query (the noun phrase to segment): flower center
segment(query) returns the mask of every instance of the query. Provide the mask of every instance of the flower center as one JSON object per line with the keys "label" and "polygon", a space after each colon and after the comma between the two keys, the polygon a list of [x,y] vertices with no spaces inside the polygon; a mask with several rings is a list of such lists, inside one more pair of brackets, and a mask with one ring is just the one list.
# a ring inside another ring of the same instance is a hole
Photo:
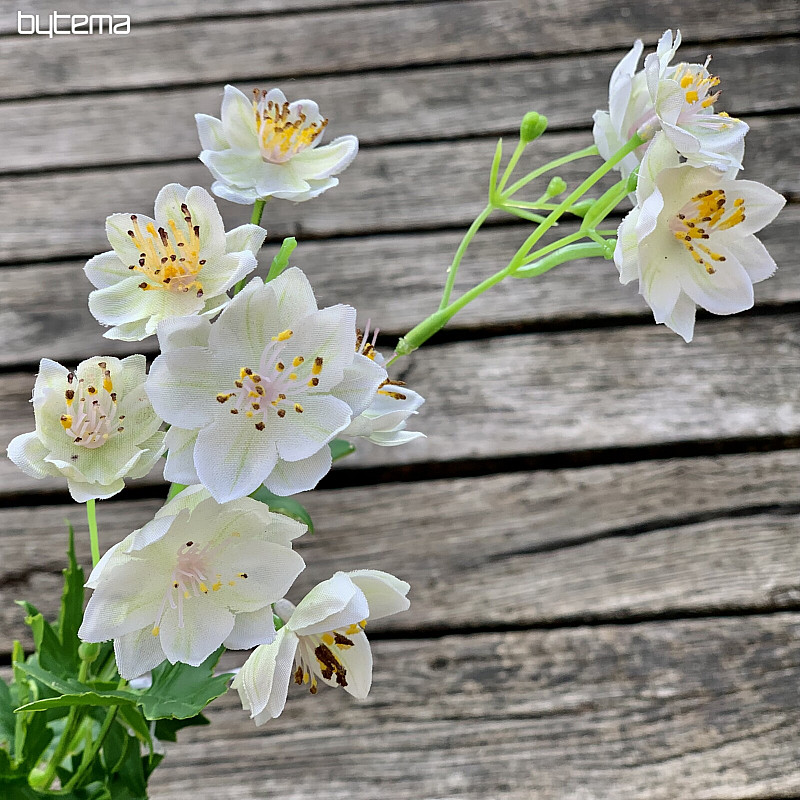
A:
{"label": "flower center", "polygon": [[217,394],[216,399],[221,405],[233,401],[228,409],[232,415],[242,414],[253,421],[256,429],[263,432],[271,419],[284,419],[288,412],[302,414],[304,410],[301,401],[306,394],[314,390],[319,384],[319,377],[323,368],[323,356],[308,358],[299,354],[289,362],[282,360],[281,354],[294,333],[289,329],[277,334],[263,351],[257,371],[248,366],[242,367],[233,391]]}
{"label": "flower center", "polygon": [[200,226],[193,223],[191,214],[186,204],[182,204],[183,224],[179,224],[171,217],[167,222],[167,229],[163,227],[156,228],[152,222],[147,223],[145,231],[141,230],[137,215],[131,215],[132,228],[127,232],[139,252],[138,264],[129,265],[129,269],[142,273],[146,279],[138,286],[143,290],[153,290],[157,289],[187,293],[195,290],[198,298],[203,296],[203,287],[197,277],[206,261],[199,258],[200,248]]}
{"label": "flower center", "polygon": [[[222,573],[215,573],[211,564],[216,553],[227,544],[227,539],[213,547],[209,544],[202,548],[190,540],[178,548],[176,562],[160,608],[152,630],[154,637],[160,634],[160,623],[168,606],[178,612],[178,627],[184,628],[184,602],[191,598],[219,591],[226,585],[235,587],[237,579],[245,580],[249,577],[246,572],[237,572],[231,579],[224,581]],[[237,531],[230,535],[235,538],[241,536]]]}
{"label": "flower center", "polygon": [[712,262],[725,262],[725,256],[713,251],[705,242],[709,240],[712,234],[732,228],[746,219],[744,198],[734,200],[732,210],[728,206],[725,191],[721,189],[710,189],[693,196],[669,222],[669,227],[677,241],[683,244],[696,262],[704,267],[710,275],[716,271]]}
{"label": "flower center", "polygon": [[326,680],[335,679],[337,686],[347,687],[347,670],[336,652],[346,650],[356,645],[352,637],[365,633],[366,619],[357,624],[352,624],[346,628],[335,630],[318,635],[308,635],[300,636],[295,661],[296,668],[293,679],[297,685],[310,684],[309,689],[312,694],[317,694],[317,675],[321,675]]}
{"label": "flower center", "polygon": [[288,102],[280,104],[272,100],[267,100],[267,92],[255,89],[253,107],[255,116],[261,154],[264,159],[272,163],[284,163],[300,152],[311,146],[323,132],[328,123],[326,117],[319,121],[309,121],[301,106],[291,108]]}
{"label": "flower center", "polygon": [[708,73],[707,67],[710,62],[710,56],[702,67],[693,67],[684,63],[677,66],[673,79],[678,82],[683,91],[686,105],[680,115],[680,120],[694,115],[712,106],[719,97],[720,91],[710,94],[708,93],[721,83],[719,78]]}
{"label": "flower center", "polygon": [[70,372],[67,377],[68,387],[65,392],[66,412],[60,416],[60,422],[67,435],[71,437],[74,443],[86,448],[93,449],[101,446],[111,438],[124,430],[123,426],[119,424],[126,416],[117,414],[117,397],[106,362],[98,362],[98,366],[102,372],[100,386],[93,383],[87,384],[84,378],[77,378],[75,373]]}

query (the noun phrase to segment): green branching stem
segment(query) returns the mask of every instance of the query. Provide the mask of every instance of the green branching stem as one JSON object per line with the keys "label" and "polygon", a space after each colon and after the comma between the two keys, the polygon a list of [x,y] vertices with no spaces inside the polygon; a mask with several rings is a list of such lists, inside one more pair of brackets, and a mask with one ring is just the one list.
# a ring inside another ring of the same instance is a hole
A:
{"label": "green branching stem", "polygon": [[84,753],[82,762],[79,768],[73,775],[64,788],[68,791],[80,786],[86,775],[91,769],[93,764],[97,757],[109,731],[116,718],[119,709],[118,705],[109,707],[97,736]]}
{"label": "green branching stem", "polygon": [[[267,200],[259,198],[255,201],[250,220],[251,224],[260,225]],[[240,292],[246,284],[248,278],[244,278],[236,283],[233,290],[233,294],[234,296]]]}
{"label": "green branching stem", "polygon": [[89,529],[91,553],[93,567],[96,566],[100,559],[99,541],[96,517],[96,500],[93,498],[86,502],[87,521]]}

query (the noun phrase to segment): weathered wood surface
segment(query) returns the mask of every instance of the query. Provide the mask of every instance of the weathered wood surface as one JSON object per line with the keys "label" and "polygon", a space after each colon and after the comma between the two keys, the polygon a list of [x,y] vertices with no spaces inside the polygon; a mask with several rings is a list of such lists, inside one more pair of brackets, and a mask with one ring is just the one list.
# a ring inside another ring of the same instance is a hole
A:
{"label": "weathered wood surface", "polygon": [[[373,566],[404,576],[413,586],[413,606],[407,614],[376,623],[378,630],[407,631],[554,624],[573,621],[798,607],[800,590],[796,567],[800,559],[800,450],[785,452],[657,461],[578,469],[508,473],[489,477],[391,484],[314,492],[305,496],[317,530],[296,544],[309,566],[291,592],[298,597],[336,570]],[[65,519],[77,530],[79,559],[88,563],[88,542],[81,508],[71,505],[0,509],[0,652],[7,651],[13,638],[29,639],[14,600],[33,596],[44,613],[56,612],[65,544]],[[161,500],[101,502],[98,515],[104,550],[152,518]]]}
{"label": "weathered wood surface", "polygon": [[[466,225],[477,215],[485,203],[489,167],[496,143],[491,139],[467,139],[454,142],[396,145],[366,150],[342,178],[340,186],[311,203],[296,204],[286,203],[269,206],[264,221],[273,237],[293,233],[301,238]],[[105,217],[114,211],[149,213],[158,190],[167,182],[208,185],[208,171],[199,161],[144,166],[91,169],[58,175],[42,174],[0,178],[0,217],[5,221],[0,234],[0,262],[11,263],[77,255],[88,256],[108,249],[104,226]],[[796,134],[796,119],[790,114],[749,118],[747,172],[789,196],[800,194],[800,142]],[[536,150],[537,164],[592,143],[588,132],[554,134],[542,140]],[[225,203],[221,211],[229,224],[240,224],[250,218],[247,207]],[[577,161],[559,171],[567,182],[586,175],[586,162]],[[44,208],[53,209],[46,226],[37,223]]]}
{"label": "weathered wood surface", "polygon": [[[606,98],[609,76],[620,56],[619,52],[512,61],[493,64],[470,64],[458,69],[446,66],[292,80],[283,87],[292,98],[313,96],[331,119],[332,133],[356,133],[363,147],[396,142],[514,133],[525,110],[535,109],[548,117],[550,129],[590,125],[590,115]],[[218,85],[156,92],[145,90],[100,95],[80,104],[71,97],[6,102],[0,120],[0,140],[6,145],[0,153],[0,172],[138,162],[142,163],[193,158],[200,152],[193,114],[200,112],[219,116],[222,86]],[[795,108],[796,98],[786,87],[800,84],[800,45],[796,39],[774,42],[739,43],[714,46],[714,71],[723,77],[725,109],[736,116]],[[682,49],[682,59],[703,62],[709,49],[698,44]]]}
{"label": "weathered wood surface", "polygon": [[[666,7],[658,0],[649,0],[623,7],[611,0],[567,4],[542,0],[452,0],[448,2],[390,5],[328,12],[214,20],[186,20],[178,27],[160,24],[133,26],[129,36],[60,37],[57,47],[51,47],[49,37],[6,37],[2,42],[3,65],[16,79],[0,85],[0,98],[20,98],[98,90],[203,83],[357,71],[367,69],[556,53],[571,53],[628,46],[637,36],[654,41],[666,27],[681,27],[696,14],[696,4],[680,0]],[[703,9],[702,23],[687,40],[712,41],[732,37],[799,32],[796,5],[792,0],[771,0],[768,14],[759,0],[740,0],[733,15],[727,7],[711,5]]]}
{"label": "weathered wood surface", "polygon": [[297,690],[282,717],[259,730],[251,729],[232,695],[212,715],[213,727],[187,732],[183,744],[169,749],[169,768],[157,773],[155,784],[158,800],[195,796],[255,800],[272,795],[284,798],[340,797],[372,799],[384,793],[400,800],[435,798],[530,800],[670,800],[677,798],[790,798],[800,792],[797,740],[800,735],[797,688],[800,677],[800,615],[779,615],[474,635],[375,643],[375,682],[368,701],[357,704],[329,689],[313,696]]}
{"label": "weathered wood surface", "polygon": [[[292,261],[309,275],[321,306],[342,302],[356,306],[361,323],[369,319],[387,336],[405,334],[426,313],[438,307],[446,270],[463,233],[446,232],[382,235],[360,238],[301,242]],[[70,261],[0,269],[0,325],[6,346],[0,351],[0,365],[8,367],[21,363],[33,364],[43,357],[74,362],[99,352],[116,355],[138,352],[155,353],[157,346],[154,338],[134,344],[102,338],[102,329],[88,311],[87,292],[92,288],[82,271],[84,261]],[[563,265],[542,280],[517,280],[499,284],[457,315],[448,329],[513,326],[527,329],[560,325],[579,326],[582,321],[623,319],[635,316],[649,320],[651,313],[633,285],[621,287],[614,264],[597,260],[584,260]],[[795,268],[800,207],[792,204],[760,236],[779,266],[776,276],[756,286],[757,310],[800,302],[800,272]],[[501,267],[531,230],[526,225],[489,226],[475,239],[460,270],[457,287],[469,287]],[[260,274],[264,275],[275,248],[271,243],[262,250]],[[559,227],[559,236],[576,230],[576,224],[568,222]],[[391,302],[386,297],[385,286],[392,286]]]}
{"label": "weathered wood surface", "polygon": [[[698,325],[697,337],[691,347],[664,329],[653,326],[503,337],[429,347],[420,351],[397,372],[428,401],[411,423],[429,436],[403,447],[383,448],[364,443],[348,461],[351,466],[374,467],[509,456],[543,456],[554,453],[762,436],[785,437],[800,435],[800,341],[795,320],[788,316],[717,319]],[[0,437],[4,441],[33,427],[29,403],[33,375],[14,372],[4,377],[4,392],[0,399]],[[31,480],[6,460],[0,462],[0,493],[64,489],[59,479]],[[748,358],[737,358],[745,346]],[[161,480],[154,472],[150,480]]]}
{"label": "weathered wood surface", "polygon": [[[184,735],[156,779],[153,800],[349,797],[535,800],[776,800],[800,795],[797,753],[800,608],[800,449],[800,424],[800,354],[795,311],[800,297],[797,246],[800,149],[796,135],[800,20],[793,0],[698,7],[687,3],[523,0],[307,0],[131,2],[117,8],[91,0],[60,12],[132,14],[130,37],[16,37],[16,6],[0,1],[0,225],[1,445],[33,424],[28,400],[36,361],[44,355],[72,362],[97,352],[128,353],[141,348],[104,341],[87,310],[83,259],[106,248],[102,219],[114,210],[146,211],[165,182],[210,184],[197,155],[193,112],[218,113],[222,84],[280,85],[292,96],[315,96],[331,118],[331,135],[355,132],[365,147],[336,190],[313,203],[268,207],[266,263],[277,239],[292,231],[301,239],[295,262],[308,271],[321,303],[349,302],[394,336],[437,306],[442,275],[465,226],[482,204],[495,135],[512,144],[520,115],[532,107],[550,116],[551,132],[530,151],[533,164],[589,142],[590,113],[604,102],[609,71],[637,35],[651,45],[666,26],[683,28],[687,60],[714,53],[713,69],[723,77],[723,107],[751,123],[745,176],[771,184],[793,201],[763,238],[782,269],[757,289],[757,312],[737,318],[704,320],[691,347],[654,325],[633,287],[620,287],[613,264],[600,261],[563,266],[540,281],[518,281],[495,289],[459,317],[448,338],[399,363],[396,372],[429,399],[412,424],[430,437],[401,449],[364,446],[322,490],[305,497],[319,531],[297,545],[309,564],[292,597],[339,568],[377,566],[411,580],[412,611],[375,625],[376,686],[361,705],[333,691],[294,695],[283,718],[256,732],[232,694],[212,712],[216,726]],[[2,460],[0,471],[0,662],[14,637],[27,637],[15,597],[33,598],[49,613],[57,600],[66,516],[77,524],[81,558],[88,560],[82,509],[68,504],[62,483],[30,480]],[[140,481],[137,498],[100,503],[100,528],[106,546],[145,522],[160,504],[161,478]],[[462,267],[463,286],[495,269],[525,236],[525,225],[488,225]],[[250,210],[221,203],[229,224],[244,222]],[[53,8],[33,0],[23,10],[47,15]]]}

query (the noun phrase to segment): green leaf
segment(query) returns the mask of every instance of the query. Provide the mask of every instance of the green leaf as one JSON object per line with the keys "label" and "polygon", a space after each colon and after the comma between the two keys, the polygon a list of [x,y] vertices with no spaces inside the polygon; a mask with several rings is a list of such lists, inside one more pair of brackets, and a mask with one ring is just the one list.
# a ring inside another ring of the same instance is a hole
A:
{"label": "green leaf", "polygon": [[141,712],[138,707],[124,705],[120,707],[119,714],[131,730],[136,734],[137,738],[149,748],[151,755],[154,753],[154,746],[149,727]]}
{"label": "green leaf", "polygon": [[147,719],[154,720],[170,717],[184,719],[196,716],[213,700],[227,692],[229,680],[234,676],[230,674],[214,676],[213,671],[225,647],[221,647],[199,666],[193,667],[182,663],[170,664],[166,662],[152,670],[152,685],[139,696],[139,703]]}
{"label": "green leaf", "polygon": [[156,722],[155,731],[155,736],[159,741],[166,742],[177,742],[177,733],[184,728],[198,726],[205,726],[210,724],[208,718],[201,714],[192,717],[183,719],[170,718],[160,719]]}
{"label": "green leaf", "polygon": [[74,673],[74,664],[69,653],[64,651],[58,634],[54,628],[34,606],[24,601],[17,601],[18,605],[22,606],[28,614],[25,621],[31,628],[39,663],[47,670],[64,677]]}
{"label": "green leaf", "polygon": [[172,499],[185,489],[188,487],[178,483],[174,483],[170,485],[167,497],[167,502]]}
{"label": "green leaf", "polygon": [[261,486],[249,496],[267,505],[271,511],[282,514],[298,521],[306,525],[310,534],[313,534],[314,530],[313,522],[309,513],[302,504],[292,497],[284,497],[276,495],[268,490],[265,486]]}
{"label": "green leaf", "polygon": [[83,569],[77,563],[74,544],[74,529],[69,525],[69,540],[67,553],[68,559],[68,567],[63,570],[64,582],[60,611],[56,628],[62,647],[62,651],[69,659],[76,671],[79,665],[78,648],[80,644],[78,637],[78,630],[82,622],[83,614],[84,589],[85,577]]}
{"label": "green leaf", "polygon": [[335,462],[355,452],[356,450],[356,446],[348,441],[340,439],[335,439],[329,443],[333,462]]}
{"label": "green leaf", "polygon": [[278,252],[272,262],[265,282],[268,282],[279,276],[287,267],[292,253],[298,244],[294,237],[289,237],[284,239]]}
{"label": "green leaf", "polygon": [[12,752],[14,748],[16,721],[14,714],[14,709],[15,705],[9,687],[1,677],[0,680],[0,748],[4,747]]}
{"label": "green leaf", "polygon": [[27,675],[58,693],[59,696],[35,700],[17,708],[15,713],[44,710],[74,706],[136,705],[139,695],[124,691],[93,688],[72,678],[63,678],[48,671],[36,663],[20,664],[20,667]]}

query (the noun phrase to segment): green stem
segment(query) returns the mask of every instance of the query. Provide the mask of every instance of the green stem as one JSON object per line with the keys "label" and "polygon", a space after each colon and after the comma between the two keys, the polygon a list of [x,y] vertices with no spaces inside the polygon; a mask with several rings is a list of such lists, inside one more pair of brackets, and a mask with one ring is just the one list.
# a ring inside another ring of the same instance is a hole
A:
{"label": "green stem", "polygon": [[540,275],[559,265],[572,260],[606,255],[607,243],[585,242],[578,244],[572,244],[559,249],[529,265],[517,269],[512,273],[515,278],[528,278]]}
{"label": "green stem", "polygon": [[[43,775],[37,781],[37,785],[44,790],[48,790],[56,776],[58,768],[69,753],[74,738],[79,726],[84,708],[77,706],[72,706],[69,711],[63,732],[59,741]],[[81,661],[78,678],[81,683],[85,682],[88,676],[89,662]]]}
{"label": "green stem", "polygon": [[96,500],[93,498],[86,502],[86,509],[90,538],[91,554],[93,566],[96,566],[100,559],[100,555],[98,533],[96,518]]}
{"label": "green stem", "polygon": [[499,182],[496,190],[499,195],[503,190],[506,184],[524,151],[527,143],[520,140],[517,145]]}
{"label": "green stem", "polygon": [[[250,220],[251,224],[260,225],[267,200],[259,198],[255,201]],[[233,294],[234,296],[242,290],[246,284],[248,278],[244,278],[236,283],[234,287]]]}
{"label": "green stem", "polygon": [[530,173],[513,184],[504,194],[504,198],[509,198],[523,187],[536,178],[547,172],[557,168],[572,161],[585,157],[598,155],[597,146],[593,145],[559,158],[545,164]]}
{"label": "green stem", "polygon": [[119,706],[111,706],[107,712],[99,732],[89,749],[84,754],[81,765],[63,789],[70,791],[80,785],[85,776],[92,766],[116,717],[119,710]]}
{"label": "green stem", "polygon": [[493,206],[490,202],[483,210],[480,214],[473,222],[460,243],[450,266],[447,272],[447,277],[439,309],[441,310],[447,307],[455,282],[458,269],[461,261],[469,245],[476,234],[493,210]]}

